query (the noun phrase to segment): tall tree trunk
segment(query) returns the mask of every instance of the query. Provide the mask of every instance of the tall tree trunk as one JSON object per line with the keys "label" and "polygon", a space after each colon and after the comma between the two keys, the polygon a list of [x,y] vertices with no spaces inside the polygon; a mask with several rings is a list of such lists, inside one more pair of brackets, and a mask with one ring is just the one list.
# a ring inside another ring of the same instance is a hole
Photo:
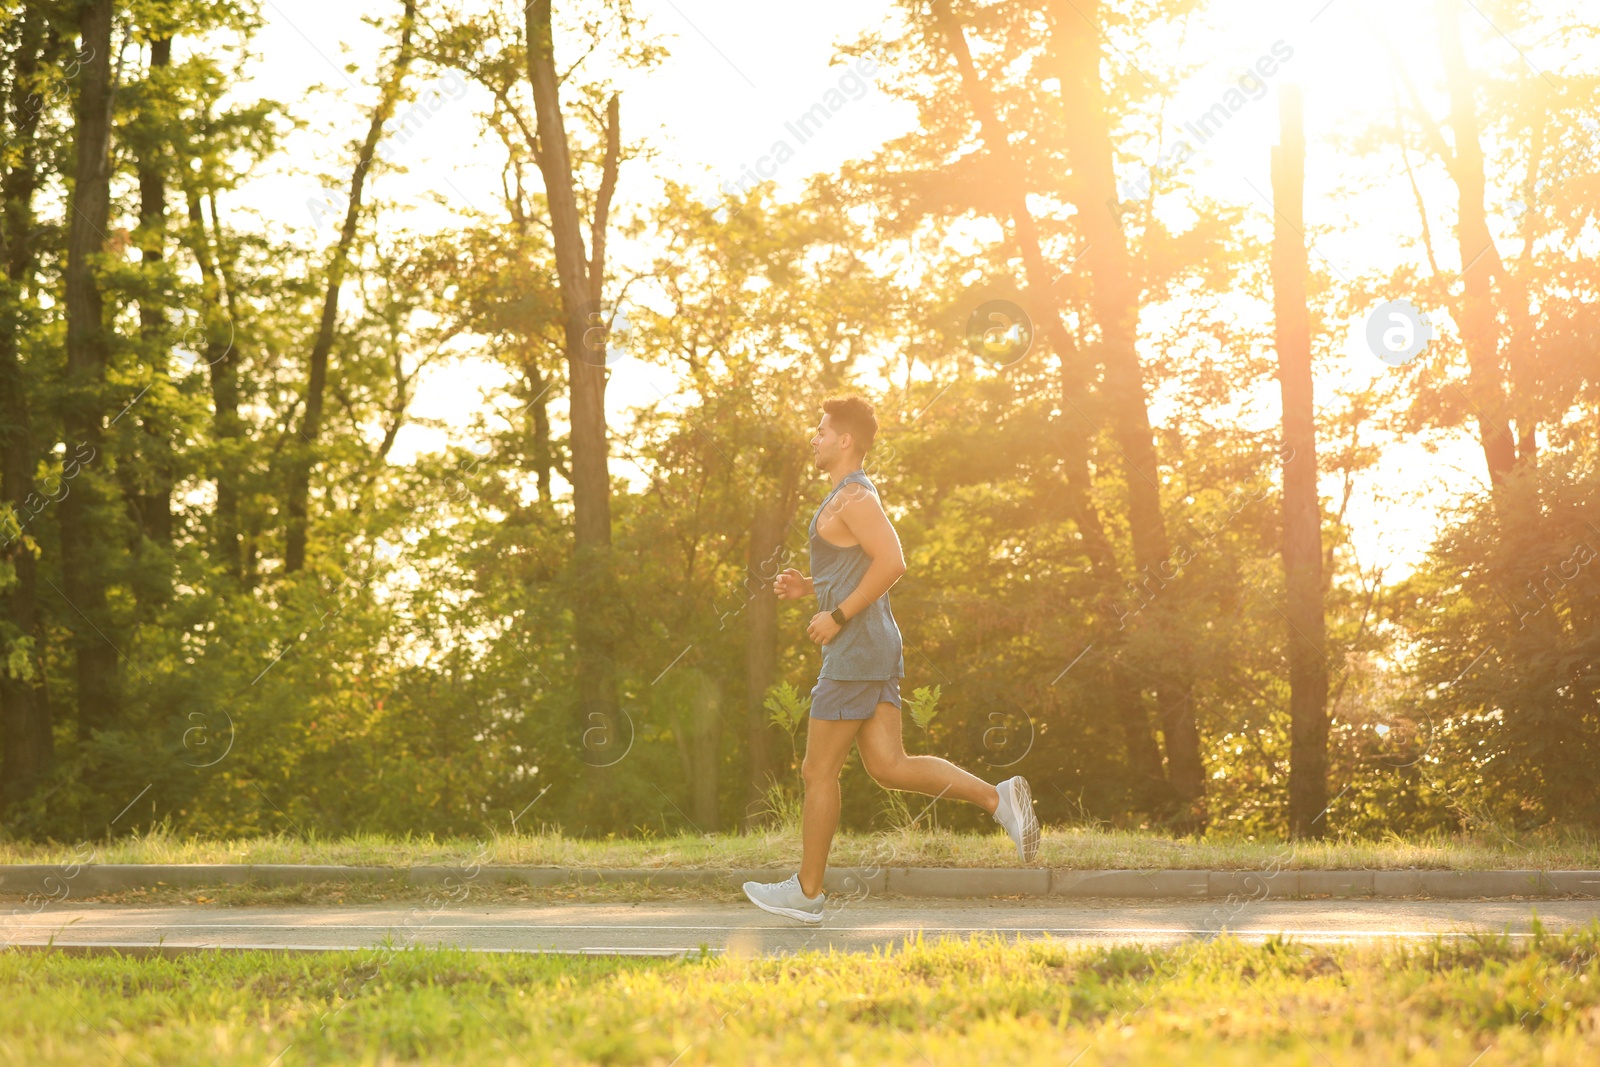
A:
{"label": "tall tree trunk", "polygon": [[[1062,448],[1069,512],[1073,515],[1104,603],[1119,601],[1125,588],[1114,550],[1093,500],[1090,458],[1090,435],[1094,429],[1085,411],[1090,405],[1086,380],[1087,366],[1058,312],[1052,315],[1049,334],[1060,361],[1059,381],[1063,421]],[[1120,725],[1130,780],[1130,800],[1135,809],[1155,816],[1172,812],[1177,798],[1166,773],[1139,682],[1122,658],[1126,631],[1119,617],[1114,628],[1108,615],[1102,613],[1093,641],[1108,662],[1113,714]]]}
{"label": "tall tree trunk", "polygon": [[778,678],[778,603],[772,588],[774,579],[784,568],[782,554],[786,531],[793,520],[798,497],[799,458],[778,447],[777,461],[780,467],[773,495],[759,504],[749,530],[746,569],[747,612],[745,642],[745,691],[748,783],[746,805],[740,819],[740,832],[749,831],[768,789],[776,779],[775,743],[777,734],[763,703],[767,692]]}
{"label": "tall tree trunk", "polygon": [[[137,155],[137,176],[140,198],[140,219],[138,241],[145,270],[144,291],[139,301],[140,337],[151,365],[152,385],[169,377],[169,353],[166,347],[167,320],[160,265],[165,260],[166,216],[165,137],[160,109],[152,106],[152,97],[163,92],[162,73],[169,68],[173,41],[170,37],[153,40],[143,108],[130,133]],[[167,415],[158,405],[145,404],[137,414],[142,432],[139,447],[143,463],[125,463],[125,495],[135,524],[133,549],[143,554],[148,550],[162,563],[159,575],[152,574],[132,583],[142,608],[166,601],[170,595],[170,568],[167,564],[172,546],[172,497],[174,473],[172,428],[166,425]]]}
{"label": "tall tree trunk", "polygon": [[[32,204],[38,181],[35,135],[40,110],[27,105],[47,42],[44,13],[36,4],[25,11],[18,29],[6,119],[15,161],[0,181],[4,217],[0,221],[0,257],[5,269],[4,289],[0,294],[0,492],[19,524],[27,517],[24,508],[34,492],[33,472],[36,461],[27,386],[21,365],[18,340],[26,325],[22,299],[25,282],[34,269]],[[4,596],[3,606],[12,641],[34,641],[26,657],[28,671],[13,673],[8,664],[13,647],[0,643],[0,816],[8,815],[28,800],[55,765],[51,710],[42,684],[43,659],[37,650],[41,636],[37,608],[36,560],[20,535],[0,534],[6,538],[0,553],[14,568],[15,581]]]}
{"label": "tall tree trunk", "polygon": [[[1119,585],[1114,554],[1089,493],[1089,435],[1093,429],[1083,412],[1086,398],[1085,373],[1080,352],[1067,326],[1045,262],[1035,220],[1027,206],[1023,187],[1016,185],[1004,191],[1023,261],[1030,296],[1048,311],[1043,324],[1046,337],[1060,362],[1063,427],[1063,456],[1070,510],[1075,514],[1098,578],[1107,589]],[[1139,694],[1119,660],[1113,668],[1127,758],[1135,777],[1135,801],[1143,805],[1160,804],[1170,791]],[[962,27],[951,12],[947,0],[938,0],[933,8],[936,21],[957,63],[964,93],[980,125],[983,140],[988,149],[1003,159],[1002,172],[1019,175],[990,93],[974,66]]]}
{"label": "tall tree trunk", "polygon": [[1313,838],[1327,835],[1328,689],[1311,349],[1307,287],[1308,265],[1303,216],[1305,147],[1299,87],[1287,84],[1280,89],[1280,139],[1272,154],[1274,229],[1271,268],[1283,428],[1283,558],[1286,573],[1290,707],[1289,827],[1293,838]]}
{"label": "tall tree trunk", "polygon": [[1504,381],[1499,354],[1499,332],[1493,278],[1504,271],[1487,224],[1484,202],[1485,176],[1472,74],[1466,60],[1461,33],[1459,0],[1437,0],[1439,39],[1450,100],[1450,122],[1454,135],[1454,151],[1446,161],[1458,192],[1457,240],[1462,266],[1463,292],[1455,313],[1469,365],[1469,386],[1481,443],[1492,484],[1500,486],[1517,463],[1517,451],[1507,418]]}
{"label": "tall tree trunk", "polygon": [[233,342],[235,333],[228,290],[216,259],[215,245],[206,225],[199,181],[184,163],[181,167],[188,218],[186,242],[199,267],[205,352],[213,411],[213,436],[218,452],[213,462],[216,493],[212,537],[214,557],[235,584],[243,581],[243,558],[240,527],[237,446],[244,436],[243,422],[239,414],[239,392],[237,358]]}
{"label": "tall tree trunk", "polygon": [[[1136,809],[1153,815],[1171,811],[1175,797],[1167,779],[1140,686],[1121,658],[1125,630],[1119,618],[1115,627],[1103,612],[1093,638],[1102,659],[1110,662],[1108,680],[1111,690],[1112,710],[1121,729],[1125,757],[1131,777],[1129,788],[1131,805]],[[1082,364],[1080,358],[1061,357],[1062,410],[1067,423],[1064,459],[1069,512],[1082,536],[1084,548],[1104,604],[1120,600],[1124,586],[1113,548],[1091,496],[1088,442],[1081,410],[1088,400],[1081,373],[1067,371],[1069,366]]]}
{"label": "tall tree trunk", "polygon": [[226,387],[228,423],[224,425],[227,439],[238,447],[230,448],[218,470],[220,507],[220,479],[226,475],[234,495],[234,524],[229,528],[238,531],[230,544],[236,544],[239,561],[236,571],[245,590],[254,589],[259,582],[266,513],[257,508],[244,513],[242,483],[248,469],[248,460],[242,448],[247,436],[245,423],[238,413],[240,395],[241,355],[237,344],[239,317],[234,294],[241,292],[236,273],[237,246],[228,244],[221,221],[216,189],[207,190],[206,203],[209,208],[210,246],[220,295],[221,318],[217,330],[226,325],[227,337],[224,343],[217,334],[207,333],[208,360],[214,368],[226,368],[226,377],[211,379],[214,399],[219,385]]}
{"label": "tall tree trunk", "polygon": [[67,262],[65,275],[66,337],[66,380],[61,407],[68,455],[88,456],[86,465],[60,503],[59,520],[63,578],[75,648],[79,736],[84,738],[118,720],[121,702],[115,630],[108,608],[109,554],[119,539],[110,535],[104,478],[95,466],[105,464],[102,423],[110,342],[93,258],[100,254],[109,220],[110,193],[111,43],[113,0],[84,0],[79,11],[81,46],[87,56],[79,72],[75,130],[75,169],[69,209]]}
{"label": "tall tree trunk", "polygon": [[309,361],[309,374],[302,421],[293,449],[286,503],[287,520],[285,558],[285,573],[295,573],[304,567],[307,541],[309,487],[320,430],[329,360],[334,341],[340,293],[358,228],[364,184],[385,125],[392,116],[402,93],[403,80],[413,59],[413,35],[416,13],[416,0],[405,0],[397,55],[389,75],[384,82],[353,172],[346,216],[328,270],[327,284],[319,327]]}
{"label": "tall tree trunk", "polygon": [[1539,194],[1553,92],[1542,78],[1529,81],[1537,103],[1529,122],[1532,129],[1527,164],[1521,191],[1522,200],[1527,207],[1520,221],[1521,248],[1514,267],[1508,266],[1501,278],[1509,319],[1508,362],[1511,378],[1512,415],[1517,433],[1517,461],[1519,465],[1533,467],[1538,463],[1536,373],[1540,349],[1535,333],[1537,325],[1530,299],[1529,284],[1533,250],[1540,234],[1543,211],[1535,208]]}
{"label": "tall tree trunk", "polygon": [[[1125,469],[1129,495],[1129,526],[1137,570],[1144,575],[1169,560],[1170,546],[1162,512],[1159,466],[1136,342],[1140,296],[1131,256],[1116,208],[1114,154],[1108,96],[1101,76],[1103,28],[1100,0],[1066,3],[1055,0],[1051,5],[1052,30],[1049,54],[1056,66],[1065,113],[1069,118],[1064,131],[1071,168],[1066,194],[1086,243],[1081,261],[1090,281],[1090,306],[1101,333],[1100,353],[1104,369],[1103,388],[1112,428]],[[1175,605],[1164,597],[1153,609],[1153,621],[1173,651],[1156,679],[1170,784],[1189,809],[1186,820],[1198,821],[1205,780],[1192,695],[1193,669],[1187,639],[1179,627],[1166,623]]]}
{"label": "tall tree trunk", "polygon": [[[552,471],[556,463],[551,441],[551,431],[548,411],[549,393],[552,386],[539,360],[546,349],[539,322],[531,316],[520,324],[522,364],[531,397],[530,401],[532,438],[528,449],[535,476],[538,498],[545,506],[552,503]],[[525,200],[520,163],[516,168],[516,191],[506,198],[519,248],[524,247],[529,235],[530,215],[524,207]],[[537,142],[519,116],[518,124],[527,139],[529,150],[537,156]],[[506,143],[508,151],[515,152],[514,143],[507,134]]]}
{"label": "tall tree trunk", "polygon": [[[555,62],[550,0],[535,0],[525,7],[529,76],[536,109],[537,159],[545,188],[564,317],[564,338],[570,385],[569,415],[575,536],[574,579],[585,594],[573,605],[577,659],[577,727],[580,733],[596,714],[613,723],[618,715],[610,615],[613,597],[607,428],[604,405],[606,369],[592,342],[604,284],[604,229],[620,156],[617,97],[608,102],[607,157],[591,230],[593,255],[586,257]],[[591,822],[605,815],[591,804],[585,807]],[[602,795],[598,776],[590,782],[591,792]]]}

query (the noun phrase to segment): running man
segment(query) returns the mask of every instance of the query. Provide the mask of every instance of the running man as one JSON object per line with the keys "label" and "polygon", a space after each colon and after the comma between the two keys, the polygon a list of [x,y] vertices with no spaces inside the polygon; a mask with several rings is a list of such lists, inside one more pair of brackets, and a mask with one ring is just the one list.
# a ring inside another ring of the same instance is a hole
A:
{"label": "running man", "polygon": [[803,856],[800,870],[782,883],[745,882],[743,889],[752,902],[766,911],[814,924],[822,920],[826,895],[822,890],[827,858],[841,813],[839,774],[854,742],[867,772],[883,787],[971,801],[990,813],[1016,843],[1022,862],[1034,860],[1040,835],[1027,781],[1019,775],[993,786],[938,756],[908,756],[903,749],[899,681],[904,675],[902,639],[890,609],[888,590],[907,571],[898,537],[861,465],[878,429],[871,405],[858,395],[827,400],[819,428],[811,443],[817,467],[829,474],[833,487],[812,519],[809,531],[811,578],[790,567],[775,579],[774,590],[779,599],[796,599],[815,592],[820,609],[809,621],[806,634],[822,648],[822,667],[812,697],[804,761]]}

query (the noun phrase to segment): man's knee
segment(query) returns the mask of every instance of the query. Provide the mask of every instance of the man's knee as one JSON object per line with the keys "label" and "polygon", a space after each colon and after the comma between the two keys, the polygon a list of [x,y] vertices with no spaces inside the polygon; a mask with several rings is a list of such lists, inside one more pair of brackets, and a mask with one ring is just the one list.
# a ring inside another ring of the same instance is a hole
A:
{"label": "man's knee", "polygon": [[837,784],[842,768],[838,766],[828,767],[820,760],[808,755],[802,759],[801,776],[806,788],[822,787],[832,783]]}
{"label": "man's knee", "polygon": [[869,757],[863,754],[863,765],[868,774],[880,785],[892,787],[902,778],[906,759],[905,755],[891,756],[876,755]]}

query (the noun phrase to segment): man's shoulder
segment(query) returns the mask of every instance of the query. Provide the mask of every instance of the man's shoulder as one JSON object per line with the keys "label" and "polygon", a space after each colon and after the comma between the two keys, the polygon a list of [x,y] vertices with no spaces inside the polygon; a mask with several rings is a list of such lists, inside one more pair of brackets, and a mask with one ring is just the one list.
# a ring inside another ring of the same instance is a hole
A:
{"label": "man's shoulder", "polygon": [[879,491],[869,478],[859,471],[846,475],[847,481],[842,486],[838,495],[841,499],[841,505],[847,507],[870,499],[875,503],[879,500]]}

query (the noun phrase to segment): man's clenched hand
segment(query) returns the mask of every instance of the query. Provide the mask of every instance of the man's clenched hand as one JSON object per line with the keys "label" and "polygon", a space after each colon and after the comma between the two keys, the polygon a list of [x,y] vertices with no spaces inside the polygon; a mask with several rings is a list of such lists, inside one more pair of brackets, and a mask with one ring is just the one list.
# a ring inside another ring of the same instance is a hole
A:
{"label": "man's clenched hand", "polygon": [[780,599],[793,599],[805,596],[809,591],[810,582],[797,569],[789,568],[776,576],[774,583],[774,593]]}
{"label": "man's clenched hand", "polygon": [[826,645],[840,632],[841,628],[839,624],[834,621],[830,612],[819,612],[808,622],[807,633],[813,642],[820,645]]}

